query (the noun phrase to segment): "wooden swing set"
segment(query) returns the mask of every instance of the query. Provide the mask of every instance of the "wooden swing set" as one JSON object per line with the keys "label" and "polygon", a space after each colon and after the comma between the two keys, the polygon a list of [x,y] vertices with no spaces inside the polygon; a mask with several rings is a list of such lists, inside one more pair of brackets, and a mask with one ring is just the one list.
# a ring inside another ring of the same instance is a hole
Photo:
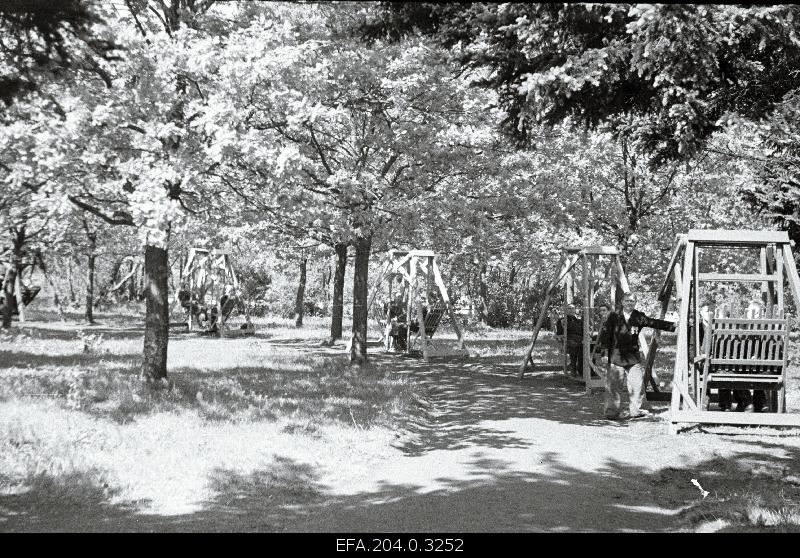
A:
{"label": "wooden swing set", "polygon": [[[382,266],[368,302],[368,309],[372,309],[374,303],[382,282],[388,277],[388,297],[391,302],[395,282],[399,283],[401,292],[410,293],[406,301],[406,322],[400,326],[405,328],[406,347],[403,352],[410,354],[415,351],[414,346],[418,341],[423,357],[427,363],[430,358],[439,357],[467,356],[468,352],[464,347],[464,338],[436,261],[436,254],[430,250],[390,250]],[[433,336],[446,313],[457,335],[457,343],[455,348],[445,347],[441,343],[433,341]],[[436,299],[425,313],[418,298],[429,293],[437,293]],[[411,316],[416,317],[417,330],[416,335],[412,340],[413,326]],[[387,324],[380,319],[382,327]]]}
{"label": "wooden swing set", "polygon": [[[256,330],[250,319],[247,307],[240,295],[239,282],[228,251],[195,247],[190,249],[182,274],[190,297],[189,304],[195,304],[210,311],[216,318],[215,326],[221,337],[236,337],[254,335]],[[181,324],[190,331],[201,328],[198,311],[190,310],[186,324]],[[244,323],[232,326],[234,312],[237,308],[243,316]]]}
{"label": "wooden swing set", "polygon": [[[667,273],[659,293],[663,320],[674,285],[679,305],[679,319],[671,401],[670,432],[675,433],[686,425],[717,424],[782,426],[800,426],[800,414],[787,414],[785,406],[786,374],[788,356],[790,323],[785,314],[784,282],[788,282],[795,305],[800,304],[800,281],[786,232],[746,230],[690,230],[688,234],[677,236]],[[728,311],[718,311],[714,317],[709,316],[702,345],[700,341],[703,319],[699,306],[700,285],[704,283],[759,283],[763,302],[763,311],[739,313],[733,304]],[[700,270],[699,261],[703,252],[733,248],[741,251],[758,250],[760,268],[757,273],[723,273]],[[755,389],[770,393],[770,412],[742,413],[711,409],[712,390],[745,390]]]}
{"label": "wooden swing set", "polygon": [[[580,292],[583,302],[581,317],[583,324],[582,338],[583,366],[577,379],[585,384],[587,392],[604,387],[604,378],[605,370],[593,360],[592,346],[594,338],[602,324],[594,324],[596,296],[607,286],[609,293],[608,303],[614,307],[618,290],[628,294],[630,289],[617,248],[612,246],[564,246],[561,250],[561,256],[556,273],[546,292],[546,296],[533,331],[532,338],[519,369],[519,378],[524,377],[528,364],[539,370],[558,370],[559,367],[537,366],[533,359],[532,354],[552,301],[559,289],[564,288],[564,316],[568,307],[574,303],[577,288]],[[569,375],[567,364],[568,357],[568,320],[564,319],[562,373]],[[641,333],[639,339],[640,347],[646,355],[649,351]],[[658,385],[649,377],[654,390],[658,392]],[[580,269],[580,274],[576,276],[576,269]],[[597,273],[605,269],[603,276]]]}

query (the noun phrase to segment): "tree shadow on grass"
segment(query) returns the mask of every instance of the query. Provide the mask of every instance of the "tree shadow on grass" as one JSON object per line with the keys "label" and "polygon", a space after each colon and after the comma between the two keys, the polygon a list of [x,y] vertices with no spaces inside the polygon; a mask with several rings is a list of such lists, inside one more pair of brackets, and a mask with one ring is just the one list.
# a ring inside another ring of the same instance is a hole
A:
{"label": "tree shadow on grass", "polygon": [[[64,480],[56,477],[35,483],[28,491],[14,495],[0,495],[0,531],[161,531],[198,532],[203,531],[270,532],[411,532],[642,531],[649,532],[691,529],[705,521],[722,518],[734,523],[728,530],[747,530],[746,502],[725,500],[730,487],[762,493],[781,491],[786,498],[800,498],[800,489],[777,479],[751,476],[753,463],[799,463],[795,449],[780,459],[757,452],[742,451],[727,459],[712,458],[689,468],[664,468],[653,472],[637,466],[611,460],[598,470],[584,471],[562,461],[553,453],[542,453],[537,471],[514,471],[501,459],[490,459],[477,455],[469,464],[469,470],[460,477],[441,475],[433,488],[402,480],[378,483],[375,488],[340,494],[325,485],[312,466],[286,457],[278,457],[268,466],[248,473],[217,468],[207,478],[212,495],[192,512],[171,515],[152,513],[142,501],[136,504],[110,504],[105,488],[81,484],[68,495],[54,495],[48,487],[64,485]],[[705,500],[690,480],[697,479],[713,495]]]}
{"label": "tree shadow on grass", "polygon": [[[0,361],[4,368],[20,368],[24,369],[33,368],[72,367],[79,366],[92,367],[102,363],[129,364],[134,363],[138,364],[141,360],[141,355],[105,353],[78,353],[59,355],[54,355],[16,351],[0,350]],[[128,368],[123,366],[122,370]]]}
{"label": "tree shadow on grass", "polygon": [[66,324],[42,322],[29,322],[31,323],[20,324],[18,328],[11,331],[24,334],[32,338],[48,340],[74,341],[79,339],[79,332],[82,331],[87,334],[102,335],[104,339],[124,340],[133,339],[143,336],[144,330],[144,323],[114,325],[99,323],[92,325],[81,323]]}

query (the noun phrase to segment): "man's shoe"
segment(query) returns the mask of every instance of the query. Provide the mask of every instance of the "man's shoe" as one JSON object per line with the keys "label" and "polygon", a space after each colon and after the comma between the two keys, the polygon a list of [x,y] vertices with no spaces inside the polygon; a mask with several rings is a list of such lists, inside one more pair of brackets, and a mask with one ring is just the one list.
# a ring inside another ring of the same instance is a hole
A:
{"label": "man's shoe", "polygon": [[752,404],[748,404],[744,409],[744,412],[747,413],[751,413],[755,412],[755,406],[751,403]]}
{"label": "man's shoe", "polygon": [[772,411],[768,405],[763,405],[765,406],[761,406],[756,412],[763,413],[768,413]]}

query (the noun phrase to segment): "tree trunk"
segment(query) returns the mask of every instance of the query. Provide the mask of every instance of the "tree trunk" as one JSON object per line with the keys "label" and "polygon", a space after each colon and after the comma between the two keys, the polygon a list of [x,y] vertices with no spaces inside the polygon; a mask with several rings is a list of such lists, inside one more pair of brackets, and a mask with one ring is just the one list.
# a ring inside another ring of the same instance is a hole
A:
{"label": "tree trunk", "polygon": [[94,292],[95,272],[95,268],[96,256],[94,252],[94,246],[91,247],[91,252],[88,256],[88,278],[86,296],[86,303],[85,314],[86,320],[90,325],[94,324],[93,313]]}
{"label": "tree trunk", "polygon": [[69,289],[70,299],[70,304],[74,305],[76,302],[76,298],[72,276],[72,258],[71,256],[67,258],[67,280]]}
{"label": "tree trunk", "polygon": [[16,278],[16,266],[12,263],[7,266],[4,279],[3,288],[4,294],[3,317],[2,325],[3,329],[7,329],[11,327],[12,323],[13,309],[13,302],[15,298],[14,286]]}
{"label": "tree trunk", "polygon": [[307,274],[307,257],[303,255],[300,262],[300,275],[298,287],[296,295],[295,306],[295,326],[300,328],[303,324],[304,304],[304,298]]}
{"label": "tree trunk", "polygon": [[59,314],[60,319],[62,322],[66,322],[66,318],[63,310],[57,288],[48,272],[43,258],[39,252],[38,259],[39,263],[41,267],[43,274],[52,291],[54,304],[55,304]]}
{"label": "tree trunk", "polygon": [[145,258],[144,269],[146,309],[142,372],[142,377],[149,382],[167,378],[166,364],[169,334],[168,295],[168,252],[164,249],[148,245],[145,248]]}
{"label": "tree trunk", "polygon": [[130,277],[127,287],[128,293],[127,292],[128,302],[132,301],[136,299],[136,273],[134,272],[136,263],[133,260],[128,263],[130,264],[128,272],[130,273],[133,272]]}
{"label": "tree trunk", "polygon": [[355,244],[355,256],[353,286],[353,311],[352,340],[350,354],[350,362],[360,365],[366,364],[367,356],[368,306],[368,267],[371,248],[371,237],[357,238]]}
{"label": "tree trunk", "polygon": [[488,289],[486,281],[487,269],[486,263],[483,263],[480,270],[479,279],[479,292],[480,302],[478,316],[479,321],[486,323],[488,314]]}
{"label": "tree trunk", "polygon": [[336,265],[334,278],[332,308],[331,323],[331,336],[330,341],[332,342],[342,338],[343,328],[343,304],[344,286],[347,262],[348,245],[345,243],[339,243],[335,245],[336,259]]}

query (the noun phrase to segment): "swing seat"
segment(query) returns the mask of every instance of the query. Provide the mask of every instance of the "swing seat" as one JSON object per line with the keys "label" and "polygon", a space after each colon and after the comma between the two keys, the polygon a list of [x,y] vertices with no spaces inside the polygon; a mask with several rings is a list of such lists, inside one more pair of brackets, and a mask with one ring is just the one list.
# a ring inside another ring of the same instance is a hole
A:
{"label": "swing seat", "polygon": [[[415,344],[420,342],[420,336],[424,333],[427,346],[427,354],[428,358],[465,357],[469,356],[469,352],[462,348],[441,346],[441,343],[435,343],[432,339],[446,311],[446,306],[437,303],[427,313],[424,319],[424,328],[420,328],[415,338]],[[421,350],[419,355],[422,356]]]}
{"label": "swing seat", "polygon": [[777,391],[777,409],[771,409],[780,413],[785,412],[785,384],[787,363],[787,349],[789,326],[788,318],[782,319],[743,319],[713,318],[710,323],[710,338],[708,342],[708,353],[703,360],[702,395],[702,409],[708,409],[710,389],[750,389]]}
{"label": "swing seat", "polygon": [[220,337],[231,338],[240,337],[251,336],[255,335],[255,329],[253,323],[246,323],[237,328],[235,327],[233,328],[226,326],[219,328]]}

